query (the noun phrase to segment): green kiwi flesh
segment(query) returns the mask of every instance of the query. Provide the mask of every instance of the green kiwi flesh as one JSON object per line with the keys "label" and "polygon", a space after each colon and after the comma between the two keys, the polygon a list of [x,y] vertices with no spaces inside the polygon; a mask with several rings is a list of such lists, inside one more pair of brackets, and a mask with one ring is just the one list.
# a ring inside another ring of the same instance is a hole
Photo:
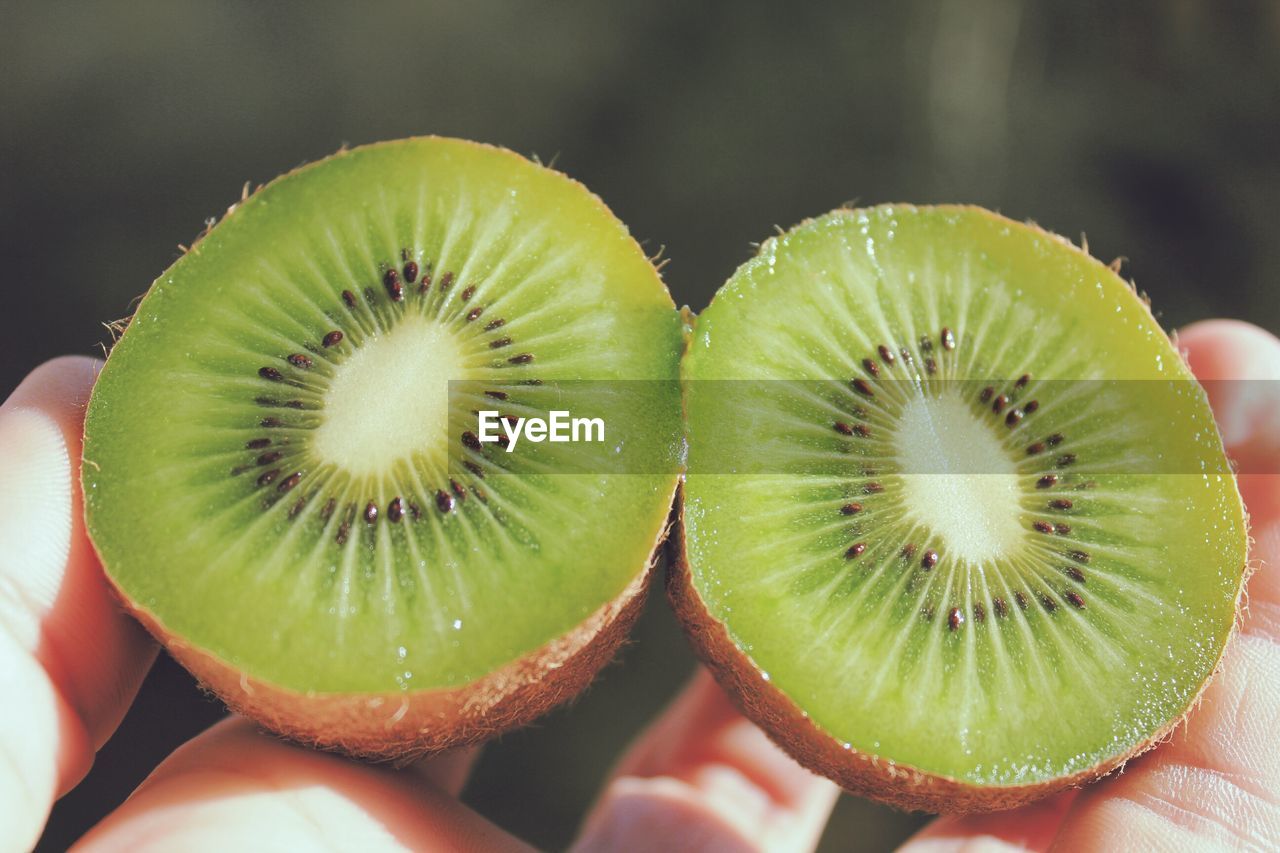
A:
{"label": "green kiwi flesh", "polygon": [[[468,719],[466,736],[455,732],[460,712],[521,692],[535,712],[566,698],[609,658],[598,650],[538,697],[536,660],[558,668],[590,642],[583,625],[615,645],[625,632],[610,624],[630,607],[663,533],[678,472],[680,319],[658,274],[624,226],[581,184],[505,150],[456,140],[420,138],[351,149],[281,177],[239,203],[153,284],[107,359],[86,414],[83,478],[87,526],[109,578],[130,608],[228,702],[286,733],[362,754],[399,756],[487,735],[534,713],[504,706],[499,720]],[[553,406],[556,382],[643,380],[632,394],[594,395],[604,422],[612,468],[594,465],[582,445],[544,445],[532,456],[474,442],[477,408],[536,414]],[[414,714],[416,697],[444,697],[448,704]],[[467,693],[482,685],[484,703]]]}
{"label": "green kiwi flesh", "polygon": [[1205,396],[1145,304],[1114,271],[1059,237],[975,208],[889,206],[829,213],[770,240],[724,286],[696,323],[682,367],[689,448],[670,594],[697,647],[749,715],[805,764],[856,792],[911,809],[959,811],[1006,808],[1102,775],[1158,740],[1183,718],[1212,674],[1233,629],[1246,563],[1246,516]]}

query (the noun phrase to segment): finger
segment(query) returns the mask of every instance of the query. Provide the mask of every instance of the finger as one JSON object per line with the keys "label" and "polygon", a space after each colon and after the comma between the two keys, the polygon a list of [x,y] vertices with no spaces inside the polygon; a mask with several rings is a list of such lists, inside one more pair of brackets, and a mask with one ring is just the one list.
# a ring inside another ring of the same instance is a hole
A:
{"label": "finger", "polygon": [[1280,571],[1280,475],[1280,455],[1275,424],[1280,412],[1274,389],[1280,382],[1280,341],[1254,326],[1232,321],[1211,321],[1190,326],[1178,336],[1193,370],[1206,388],[1229,454],[1241,464],[1240,486],[1251,515],[1252,561],[1263,565],[1248,581],[1249,603],[1240,634],[1231,642],[1222,666],[1185,728],[1175,733],[1170,743],[1131,764],[1125,772],[1092,787],[1012,812],[936,821],[913,839],[910,849],[952,849],[980,839],[1015,849],[1078,848],[1169,848],[1203,846],[1208,840],[1275,848],[1280,841],[1280,752],[1275,741],[1280,727]]}
{"label": "finger", "polygon": [[689,849],[802,851],[814,848],[838,794],[836,786],[800,767],[736,710],[706,671],[700,669],[683,693],[623,757],[587,819],[575,849],[582,851],[629,849],[641,842],[650,849]]}
{"label": "finger", "polygon": [[903,853],[959,853],[976,849],[999,850],[1044,851],[1051,847],[1066,813],[1079,792],[1067,791],[1024,807],[1009,811],[958,817],[941,817],[931,822],[902,848]]}
{"label": "finger", "polygon": [[0,696],[5,697],[0,717],[0,825],[20,849],[35,841],[55,797],[75,784],[87,770],[95,751],[118,725],[154,656],[154,648],[142,629],[116,609],[83,528],[79,482],[79,465],[84,408],[100,362],[86,358],[59,358],[36,369],[0,408]]}
{"label": "finger", "polygon": [[233,716],[191,740],[165,760],[122,805],[82,839],[77,849],[86,851],[201,850],[458,850],[499,851],[528,849],[523,843],[494,826],[418,773],[405,773],[291,745],[259,731],[251,722]]}
{"label": "finger", "polygon": [[415,774],[436,787],[453,796],[458,796],[464,788],[480,752],[480,747],[462,747],[428,758],[417,761],[404,768],[404,772]]}

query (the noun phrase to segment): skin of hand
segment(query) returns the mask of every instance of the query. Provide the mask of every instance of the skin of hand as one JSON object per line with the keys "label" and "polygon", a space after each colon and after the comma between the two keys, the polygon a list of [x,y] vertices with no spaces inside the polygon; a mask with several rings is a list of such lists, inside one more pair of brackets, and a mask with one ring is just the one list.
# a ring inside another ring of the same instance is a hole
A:
{"label": "skin of hand", "polygon": [[[86,358],[61,358],[37,368],[0,409],[0,702],[0,850],[25,850],[35,843],[55,799],[79,782],[129,706],[157,650],[141,629],[116,608],[83,528],[78,471],[83,411],[100,363]],[[1189,720],[1168,743],[1097,784],[1011,812],[935,820],[906,844],[910,850],[1168,849],[1245,846],[1280,849],[1280,578],[1268,568],[1280,559],[1280,473],[1280,427],[1280,405],[1243,398],[1243,382],[1206,383],[1229,451],[1241,465],[1240,487],[1250,512],[1253,547],[1247,611],[1218,674]],[[465,749],[395,771],[288,745],[233,716],[197,736],[167,758],[126,801],[79,842],[84,850],[342,849],[515,850],[528,847],[456,800],[475,754]],[[585,822],[575,850],[668,849],[805,851],[814,848],[837,796],[835,786],[800,769],[739,714],[705,672],[701,672],[621,758]],[[1239,321],[1208,321],[1184,330],[1179,341],[1200,380],[1280,380],[1280,340]]]}

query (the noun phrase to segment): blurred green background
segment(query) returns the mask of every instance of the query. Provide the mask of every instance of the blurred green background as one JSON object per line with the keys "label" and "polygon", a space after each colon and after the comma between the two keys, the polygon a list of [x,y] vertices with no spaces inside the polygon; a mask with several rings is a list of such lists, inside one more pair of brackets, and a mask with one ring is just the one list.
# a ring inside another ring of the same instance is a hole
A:
{"label": "blurred green background", "polygon": [[[94,352],[107,337],[100,323],[129,313],[130,303],[242,189],[344,145],[428,132],[480,139],[548,159],[598,192],[651,250],[666,246],[665,276],[677,300],[697,308],[770,231],[849,201],[973,201],[1079,238],[1105,261],[1119,255],[1171,327],[1208,315],[1238,316],[1280,330],[1280,244],[1274,222],[1280,195],[1280,4],[1188,1],[1020,3],[1011,0],[910,0],[894,3],[484,2],[230,3],[136,0],[129,3],[7,2],[0,9],[0,256],[3,260],[0,392],[7,393],[32,366],[60,352]],[[486,749],[465,799],[501,825],[546,848],[564,847],[614,756],[678,688],[694,664],[660,596],[654,595],[632,645],[580,701]],[[58,805],[42,846],[59,850],[123,797],[162,756],[222,713],[167,659],[157,666],[127,720],[85,783]],[[822,843],[827,850],[884,849],[906,836],[920,820],[845,797]]]}

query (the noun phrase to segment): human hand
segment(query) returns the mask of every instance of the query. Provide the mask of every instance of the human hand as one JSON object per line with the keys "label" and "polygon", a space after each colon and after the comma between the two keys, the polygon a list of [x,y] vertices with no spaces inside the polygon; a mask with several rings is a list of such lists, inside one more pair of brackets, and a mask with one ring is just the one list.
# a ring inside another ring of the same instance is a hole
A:
{"label": "human hand", "polygon": [[[37,838],[54,799],[77,784],[125,712],[156,653],[150,639],[115,606],[83,529],[78,491],[81,421],[98,362],[67,357],[34,371],[0,410],[0,675],[0,848],[27,849]],[[525,849],[523,844],[456,800],[475,753],[464,749],[398,770],[363,764],[285,744],[234,716],[199,735],[168,757],[131,797],[81,841],[85,849],[179,848]],[[1280,579],[1264,570],[1249,581],[1249,611],[1199,709],[1168,744],[1083,792],[1070,791],[1017,811],[935,821],[908,843],[910,849],[950,849],[985,841],[1017,849],[1234,845],[1280,845]],[[705,672],[701,673],[627,752],[608,781],[577,842],[582,849],[808,850],[815,845],[838,793],[832,784],[803,771],[738,714]],[[1280,379],[1280,340],[1246,324],[1217,321],[1191,326],[1179,340],[1201,380]],[[1229,382],[1210,392],[1229,451],[1250,471],[1275,471],[1280,460],[1280,410],[1260,419],[1227,398]],[[1280,561],[1280,474],[1248,473],[1239,482],[1252,518],[1254,564]]]}

